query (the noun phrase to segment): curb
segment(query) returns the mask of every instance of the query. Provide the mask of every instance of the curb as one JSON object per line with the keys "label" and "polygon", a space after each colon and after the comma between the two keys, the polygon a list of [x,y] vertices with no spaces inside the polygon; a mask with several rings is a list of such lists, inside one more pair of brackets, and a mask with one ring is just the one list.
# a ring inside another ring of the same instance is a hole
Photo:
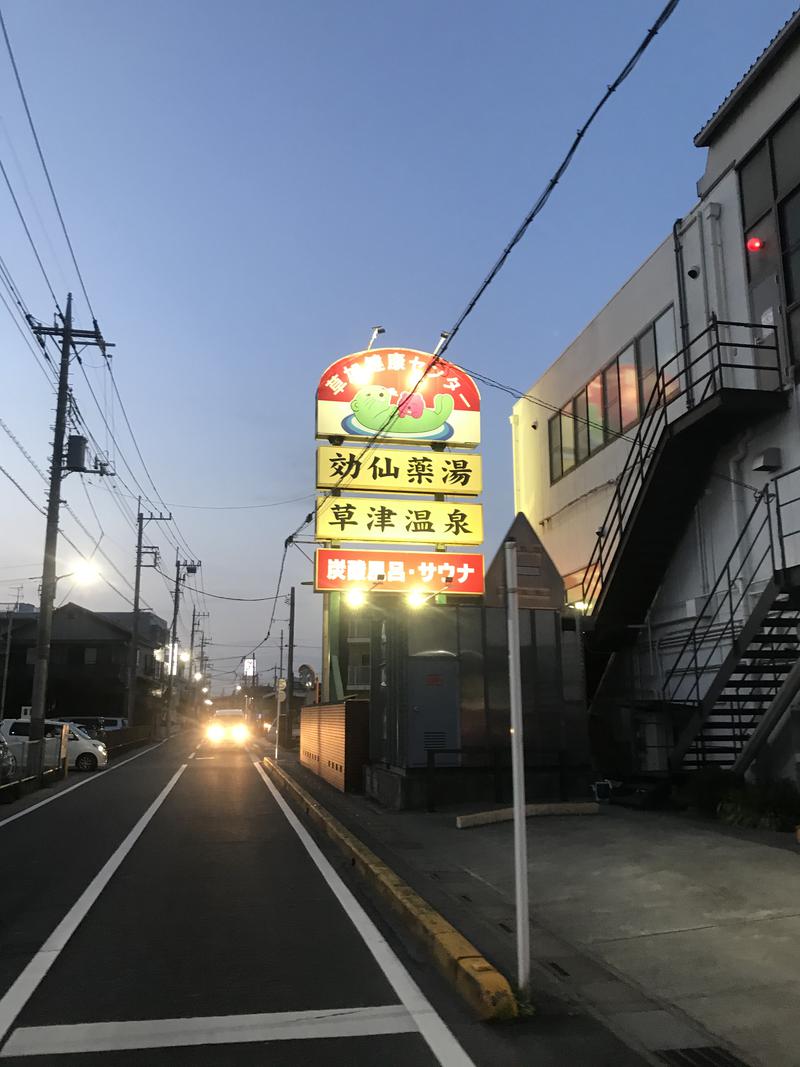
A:
{"label": "curb", "polygon": [[[563,815],[599,815],[599,803],[592,801],[587,802],[568,802],[536,803],[528,804],[525,809],[526,817],[539,817]],[[456,816],[456,828],[461,829],[512,821],[514,808],[504,808],[464,815]]]}
{"label": "curb", "polygon": [[518,1015],[517,1001],[507,980],[470,942],[318,802],[283,769],[265,755],[263,763],[280,788],[292,795],[305,811],[326,833],[349,859],[353,865],[427,948],[439,970],[480,1019],[490,1021],[508,1020]]}

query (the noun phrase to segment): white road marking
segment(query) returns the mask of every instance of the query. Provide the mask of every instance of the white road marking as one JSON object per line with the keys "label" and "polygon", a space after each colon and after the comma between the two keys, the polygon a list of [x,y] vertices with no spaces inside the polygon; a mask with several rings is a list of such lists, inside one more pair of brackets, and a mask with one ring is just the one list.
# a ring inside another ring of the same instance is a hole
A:
{"label": "white road marking", "polygon": [[96,901],[177,782],[188,764],[183,763],[90,883],[0,1000],[0,1043],[4,1039],[15,1020],[28,1001],[92,906]]}
{"label": "white road marking", "polygon": [[213,760],[216,758],[213,756],[198,756],[196,757],[198,761],[203,760]]}
{"label": "white road marking", "polygon": [[254,766],[325,880],[415,1023],[417,1028],[442,1067],[475,1067],[472,1061],[430,1003],[362,907],[327,859],[269,778],[260,763],[254,761]]}
{"label": "white road marking", "polygon": [[77,789],[106,777],[107,775],[146,754],[153,751],[165,743],[167,739],[165,739],[123,760],[108,767],[101,772],[97,772],[77,783],[55,793],[17,813],[0,820],[0,828],[23,817],[44,806],[55,801]]}
{"label": "white road marking", "polygon": [[0,1054],[0,1058],[71,1053],[78,1054],[110,1051],[306,1039],[346,1038],[416,1032],[417,1028],[407,1010],[400,1004],[386,1006],[316,1010],[227,1016],[127,1021],[20,1028],[15,1030]]}

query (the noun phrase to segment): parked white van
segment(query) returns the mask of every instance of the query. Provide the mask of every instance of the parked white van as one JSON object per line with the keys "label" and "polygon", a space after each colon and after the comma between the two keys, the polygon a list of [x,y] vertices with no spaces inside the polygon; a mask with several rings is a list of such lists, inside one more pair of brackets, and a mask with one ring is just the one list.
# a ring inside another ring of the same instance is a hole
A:
{"label": "parked white van", "polygon": [[[67,723],[68,729],[67,751],[68,757],[68,766],[79,770],[92,771],[107,765],[108,757],[106,746],[102,741],[93,740],[78,724]],[[31,719],[5,719],[0,722],[0,733],[6,740],[19,766],[26,766],[31,726]],[[45,766],[54,766],[58,757],[58,734],[64,723],[54,720],[45,720]]]}

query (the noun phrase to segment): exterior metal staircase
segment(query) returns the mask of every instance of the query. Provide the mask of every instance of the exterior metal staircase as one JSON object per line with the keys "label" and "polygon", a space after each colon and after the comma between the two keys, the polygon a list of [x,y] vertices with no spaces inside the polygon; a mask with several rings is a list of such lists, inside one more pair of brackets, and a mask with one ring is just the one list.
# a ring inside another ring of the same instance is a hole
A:
{"label": "exterior metal staircase", "polygon": [[676,724],[683,724],[669,760],[672,770],[691,770],[710,765],[733,768],[757,727],[784,689],[800,654],[800,567],[788,565],[780,499],[774,483],[758,496],[752,510],[663,683],[663,701]]}
{"label": "exterior metal staircase", "polygon": [[582,582],[581,599],[586,604],[590,651],[595,655],[594,679],[600,678],[607,656],[626,640],[626,630],[643,622],[672,554],[706,482],[710,466],[721,445],[747,425],[785,406],[777,338],[774,327],[714,320],[699,336],[660,368],[637,427]]}

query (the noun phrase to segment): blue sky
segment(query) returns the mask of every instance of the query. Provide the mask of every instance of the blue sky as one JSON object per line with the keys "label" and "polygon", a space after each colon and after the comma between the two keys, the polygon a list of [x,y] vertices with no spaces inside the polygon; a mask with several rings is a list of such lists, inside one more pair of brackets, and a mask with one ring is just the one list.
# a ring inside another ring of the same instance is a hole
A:
{"label": "blue sky", "polygon": [[[266,503],[313,492],[313,392],[320,373],[334,358],[364,347],[374,322],[386,326],[385,344],[428,349],[452,322],[542,187],[597,98],[643,36],[663,4],[646,2],[424,0],[397,4],[367,0],[169,0],[6,0],[3,8],[40,135],[95,310],[115,349],[114,371],[145,458],[163,499],[174,506]],[[705,157],[691,138],[793,10],[792,0],[685,0],[593,129],[563,182],[447,355],[522,389],[528,387],[691,206]],[[245,511],[173,509],[192,550],[203,560],[206,590],[245,597],[273,593],[283,539],[301,520],[311,501]],[[88,321],[4,55],[0,55],[0,151],[58,295],[74,288],[80,326]],[[46,465],[53,398],[5,310],[0,306],[0,414],[42,468]],[[512,516],[510,397],[483,389],[487,556],[494,552]],[[41,573],[42,519],[5,479],[1,479],[0,600],[10,598],[15,581]],[[53,305],[5,189],[1,187],[2,254],[34,315],[49,319]],[[210,602],[218,668],[226,668],[265,632],[265,605]],[[107,486],[88,486],[104,534],[101,546],[130,579],[134,538]],[[319,603],[309,589],[298,588],[298,661],[319,662]],[[2,432],[0,461],[40,503],[45,485]],[[63,493],[90,531],[100,531],[81,482],[71,478]],[[87,606],[121,611],[125,604],[103,585],[72,593]],[[81,409],[103,447],[107,433],[82,379],[74,387]],[[107,419],[140,480],[145,481],[118,410],[108,400]],[[148,572],[144,592],[157,613],[169,614],[164,581]],[[88,354],[87,369],[102,407],[109,384],[96,355]],[[311,566],[294,550],[287,564],[287,585],[310,579]],[[93,542],[65,516],[64,527],[88,551]],[[171,570],[175,552],[152,526],[164,549],[164,570]],[[62,545],[59,572],[69,571],[75,554]],[[261,655],[259,668],[271,668],[277,649]],[[35,600],[36,581],[25,581],[24,599]],[[103,573],[126,589],[106,564]]]}

